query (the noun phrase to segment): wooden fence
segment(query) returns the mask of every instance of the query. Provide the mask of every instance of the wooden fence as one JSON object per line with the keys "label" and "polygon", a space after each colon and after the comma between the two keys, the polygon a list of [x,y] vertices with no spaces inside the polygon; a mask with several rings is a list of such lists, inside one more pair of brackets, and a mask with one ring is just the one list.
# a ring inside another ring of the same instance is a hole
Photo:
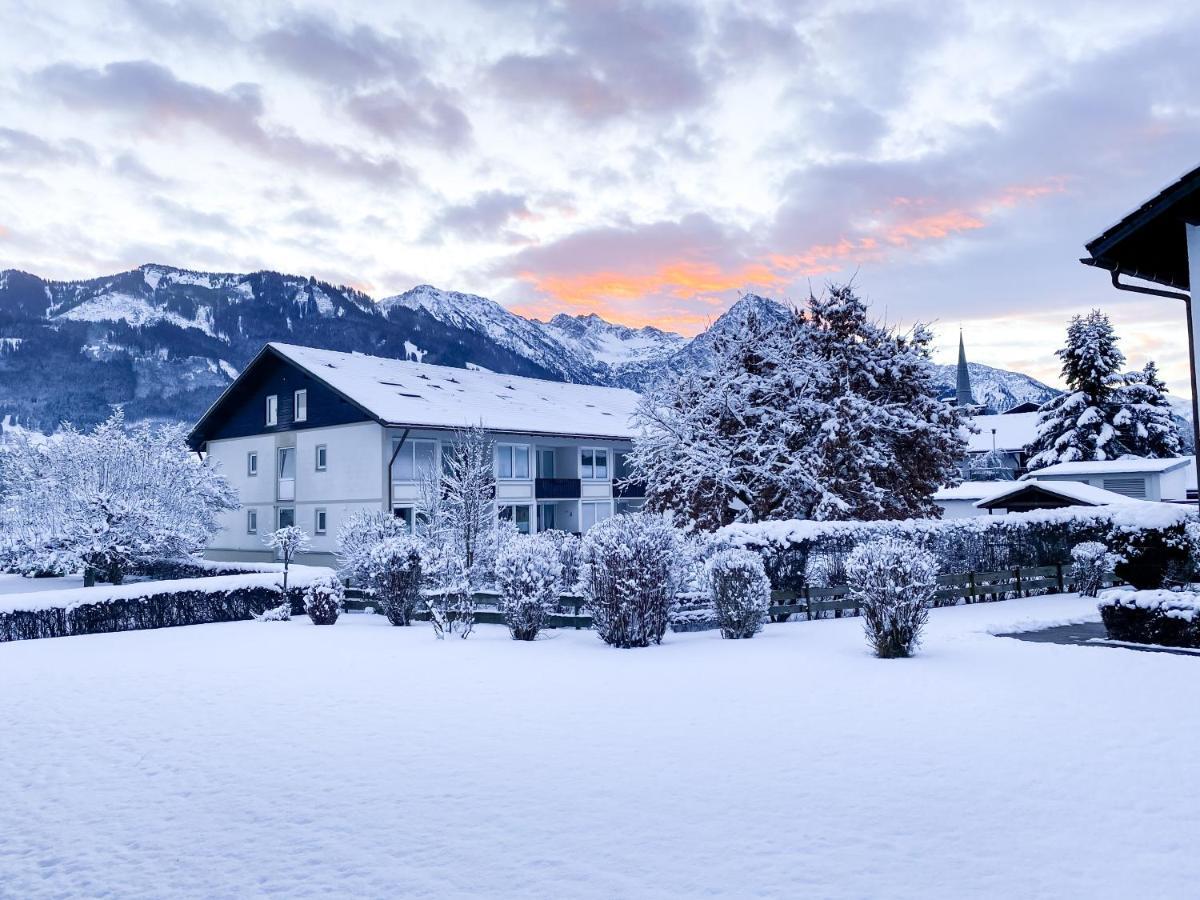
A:
{"label": "wooden fence", "polygon": [[[1063,564],[993,571],[948,574],[936,576],[938,587],[934,595],[935,604],[940,606],[993,601],[1042,593],[1065,593],[1071,586]],[[836,616],[860,614],[857,603],[848,597],[848,586],[806,587],[799,590],[774,590],[768,612],[772,621],[778,621],[792,615],[803,614],[810,620],[830,611]],[[560,599],[560,612],[549,617],[548,626],[556,628],[587,628],[591,626],[591,617],[583,611],[583,597],[564,595]],[[498,607],[499,595],[493,592],[480,592],[475,595],[477,622],[503,624],[503,616]],[[373,605],[368,595],[351,588],[347,593],[346,609],[360,610]],[[416,618],[428,618],[428,612],[421,612]],[[1106,584],[1114,583],[1111,575]]]}

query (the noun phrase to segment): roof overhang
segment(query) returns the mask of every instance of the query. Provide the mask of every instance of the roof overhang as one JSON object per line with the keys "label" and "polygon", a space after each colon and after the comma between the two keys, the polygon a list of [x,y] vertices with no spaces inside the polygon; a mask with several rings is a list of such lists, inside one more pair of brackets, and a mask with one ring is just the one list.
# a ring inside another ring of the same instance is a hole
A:
{"label": "roof overhang", "polygon": [[1077,506],[1094,507],[1102,504],[1082,499],[1057,491],[1042,482],[1014,482],[1013,488],[987,497],[973,504],[977,508],[989,510],[1004,507],[1014,501],[1033,499],[1042,499],[1060,501],[1065,501],[1068,505]]}
{"label": "roof overhang", "polygon": [[1200,225],[1200,167],[1182,177],[1085,245],[1090,256],[1079,260],[1085,264],[1110,271],[1115,279],[1125,276],[1155,283],[1181,291],[1191,291],[1185,224]]}

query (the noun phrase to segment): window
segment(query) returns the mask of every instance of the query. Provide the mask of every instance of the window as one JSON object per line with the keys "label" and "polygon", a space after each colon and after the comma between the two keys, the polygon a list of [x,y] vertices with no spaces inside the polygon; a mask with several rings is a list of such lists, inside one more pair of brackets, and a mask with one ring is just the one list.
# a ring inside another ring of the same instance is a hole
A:
{"label": "window", "polygon": [[307,391],[304,389],[294,391],[294,413],[293,418],[295,422],[305,422],[307,419]]}
{"label": "window", "polygon": [[315,452],[315,467],[317,471],[326,471],[327,467],[327,446],[323,444],[316,445]]}
{"label": "window", "polygon": [[526,505],[514,506],[506,505],[499,507],[499,518],[503,521],[510,521],[515,524],[519,533],[524,534],[530,534],[530,507]]}
{"label": "window", "polygon": [[611,508],[609,502],[583,502],[581,505],[581,531],[586,531],[598,522],[603,520],[611,515]]}
{"label": "window", "polygon": [[539,449],[537,452],[537,476],[541,478],[555,478],[555,451],[552,449]]}
{"label": "window", "polygon": [[279,507],[277,511],[277,528],[291,527],[295,525],[295,511],[293,507]]}
{"label": "window", "polygon": [[314,532],[317,536],[326,534],[327,526],[327,510],[319,508],[315,510],[314,523]]}
{"label": "window", "polygon": [[608,480],[608,450],[604,448],[581,448],[580,455],[580,475],[581,479]]}
{"label": "window", "polygon": [[276,426],[278,423],[278,399],[277,395],[271,395],[266,398],[266,427]]}
{"label": "window", "polygon": [[537,510],[537,528],[538,532],[556,529],[556,505],[552,503],[543,503],[538,505]]}
{"label": "window", "polygon": [[278,455],[277,498],[281,500],[295,500],[296,452],[294,447],[292,448],[279,448]]}
{"label": "window", "polygon": [[257,510],[251,509],[247,511],[247,534],[257,534]]}
{"label": "window", "polygon": [[252,451],[247,453],[247,476],[257,476],[258,472],[258,456],[257,452]]}
{"label": "window", "polygon": [[410,506],[404,507],[394,507],[393,511],[393,515],[404,523],[408,531],[412,532],[414,517],[414,508]]}
{"label": "window", "polygon": [[407,440],[398,448],[392,467],[393,480],[398,481],[413,482],[421,480],[425,474],[435,469],[437,445],[436,441],[428,440]]}
{"label": "window", "polygon": [[528,445],[497,444],[495,448],[497,478],[503,479],[528,479],[530,475],[530,454]]}
{"label": "window", "polygon": [[628,479],[632,473],[628,460],[628,453],[624,452],[614,452],[614,479]]}

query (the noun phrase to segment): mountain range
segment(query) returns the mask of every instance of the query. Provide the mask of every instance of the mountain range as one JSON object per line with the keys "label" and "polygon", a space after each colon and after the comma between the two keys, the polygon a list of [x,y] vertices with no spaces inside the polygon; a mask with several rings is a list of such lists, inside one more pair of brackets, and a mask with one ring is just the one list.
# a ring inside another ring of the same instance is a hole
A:
{"label": "mountain range", "polygon": [[[130,419],[194,421],[267,340],[273,340],[556,380],[640,388],[667,369],[680,368],[704,354],[714,332],[736,326],[751,310],[764,317],[783,315],[783,305],[749,293],[692,340],[649,326],[637,329],[609,322],[595,315],[555,315],[548,323],[520,316],[487,298],[423,285],[377,302],[361,291],[300,276],[265,271],[246,274],[197,272],[152,263],[116,275],[80,281],[54,281],[16,270],[0,271],[0,420],[47,432],[66,419],[84,427],[106,418],[111,404],[122,403]],[[1041,403],[1057,391],[1027,376],[977,364],[970,365],[976,400],[1001,410],[1028,400]],[[953,392],[954,366],[938,366],[940,386]]]}

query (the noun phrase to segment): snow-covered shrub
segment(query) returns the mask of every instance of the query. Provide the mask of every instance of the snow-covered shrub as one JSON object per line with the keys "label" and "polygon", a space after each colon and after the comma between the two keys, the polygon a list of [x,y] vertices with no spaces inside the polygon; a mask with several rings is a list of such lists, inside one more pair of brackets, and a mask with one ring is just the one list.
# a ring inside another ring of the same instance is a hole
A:
{"label": "snow-covered shrub", "polygon": [[1161,590],[1135,590],[1128,588],[1120,588],[1102,592],[1100,596],[1099,608],[1109,639],[1179,647],[1200,648],[1200,594],[1193,592],[1180,592]]}
{"label": "snow-covered shrub", "polygon": [[693,534],[682,537],[676,559],[676,601],[672,608],[669,619],[671,630],[677,632],[688,632],[714,629],[718,627],[706,570],[706,560],[719,549],[708,534]]}
{"label": "snow-covered shrub", "polygon": [[680,544],[678,532],[662,518],[647,514],[622,514],[604,520],[587,531],[582,542],[580,585],[593,617],[593,625],[599,637],[610,645],[623,648],[642,647],[661,642],[675,598],[677,572],[675,560]]}
{"label": "snow-covered shrub", "polygon": [[391,514],[380,511],[356,510],[348,515],[339,529],[337,537],[337,558],[339,575],[355,586],[364,586],[368,580],[370,554],[374,547],[387,538],[408,536],[408,528],[404,521]]}
{"label": "snow-covered shrub", "polygon": [[1110,553],[1105,545],[1099,542],[1083,542],[1072,548],[1071,582],[1082,596],[1096,597],[1103,585],[1104,579],[1120,559],[1116,554]]}
{"label": "snow-covered shrub", "polygon": [[290,600],[286,600],[276,607],[269,608],[260,613],[251,613],[252,617],[257,621],[269,622],[276,621],[290,621],[292,606]]}
{"label": "snow-covered shrub", "polygon": [[555,545],[562,571],[560,578],[563,593],[571,593],[576,589],[579,576],[581,541],[579,536],[561,530],[549,530],[538,534]]}
{"label": "snow-covered shrub", "polygon": [[861,608],[866,635],[876,655],[882,658],[910,657],[920,642],[921,632],[928,618],[927,604],[931,601],[935,590],[936,562],[930,553],[909,542],[892,538],[886,538],[859,546],[847,560],[847,573],[851,596]]}
{"label": "snow-covered shrub", "polygon": [[476,606],[465,559],[458,545],[452,542],[438,543],[426,541],[421,548],[422,556],[424,595],[435,636],[440,640],[448,633],[453,634],[456,630],[464,639],[472,632]]}
{"label": "snow-covered shrub", "polygon": [[364,563],[367,582],[380,606],[392,625],[406,626],[411,623],[413,615],[421,601],[421,592],[423,576],[421,542],[415,538],[406,535],[386,538],[371,549]]}
{"label": "snow-covered shrub", "polygon": [[340,614],[344,599],[344,588],[336,578],[330,577],[315,582],[308,587],[304,595],[304,609],[314,625],[330,625],[335,624]]}
{"label": "snow-covered shrub", "polygon": [[283,565],[283,587],[286,593],[290,566],[296,555],[305,551],[312,545],[308,535],[302,528],[292,525],[277,529],[267,534],[263,539],[265,544],[277,554]]}
{"label": "snow-covered shrub", "polygon": [[514,640],[533,641],[545,625],[547,617],[557,608],[561,591],[562,568],[559,542],[540,534],[536,536],[522,536],[509,542],[499,553],[496,563],[496,583],[500,596],[500,608]]}
{"label": "snow-covered shrub", "polygon": [[1189,580],[1193,562],[1194,542],[1184,522],[1166,528],[1147,528],[1132,524],[1115,522],[1108,536],[1108,544],[1119,558],[1114,565],[1117,577],[1140,590],[1150,590],[1159,588],[1170,582],[1181,583]]}
{"label": "snow-covered shrub", "polygon": [[760,631],[770,603],[770,586],[760,556],[741,549],[728,549],[717,553],[706,563],[706,574],[716,618],[723,638],[750,638]]}

